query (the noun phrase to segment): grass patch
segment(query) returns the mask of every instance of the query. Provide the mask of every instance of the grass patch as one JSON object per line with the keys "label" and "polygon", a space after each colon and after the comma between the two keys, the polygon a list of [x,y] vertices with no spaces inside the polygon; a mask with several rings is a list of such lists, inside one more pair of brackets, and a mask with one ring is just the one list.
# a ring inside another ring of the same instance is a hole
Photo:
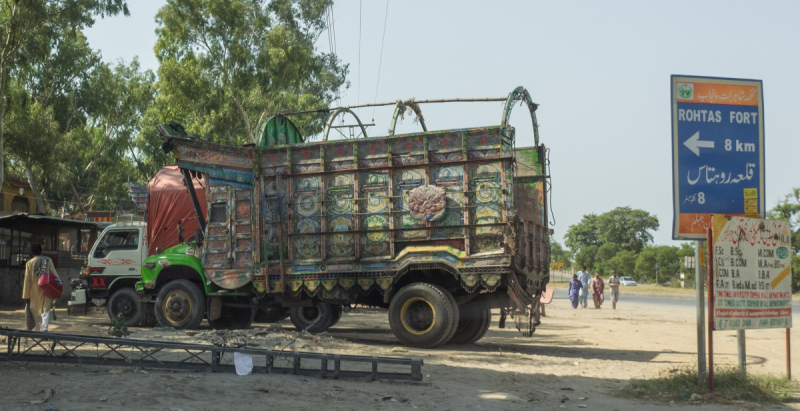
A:
{"label": "grass patch", "polygon": [[[707,379],[702,383],[698,383],[697,371],[689,368],[680,368],[661,371],[658,378],[643,380],[632,380],[630,384],[615,393],[618,397],[653,401],[657,402],[694,403],[708,402],[721,403],[738,403],[747,402],[766,403],[797,402],[800,385],[793,381],[768,375],[749,374],[743,377],[738,368],[732,367],[715,369],[715,391],[712,395],[708,391]],[[696,396],[692,400],[692,394],[697,394],[700,398]]]}

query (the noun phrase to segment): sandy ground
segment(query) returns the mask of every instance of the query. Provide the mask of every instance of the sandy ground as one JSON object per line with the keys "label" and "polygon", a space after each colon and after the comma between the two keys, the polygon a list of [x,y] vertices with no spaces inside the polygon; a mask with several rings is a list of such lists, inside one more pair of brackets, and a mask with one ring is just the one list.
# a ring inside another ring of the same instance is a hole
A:
{"label": "sandy ground", "polygon": [[[406,409],[435,410],[575,409],[608,410],[641,410],[694,407],[710,410],[745,409],[800,409],[800,404],[771,405],[745,404],[670,404],[619,399],[611,394],[633,378],[656,376],[660,370],[696,364],[695,306],[667,300],[621,302],[617,310],[571,309],[565,299],[555,299],[533,338],[524,338],[513,327],[513,320],[507,321],[511,329],[497,329],[498,314],[487,336],[473,346],[446,346],[433,350],[408,349],[406,353],[391,352],[399,345],[389,329],[385,313],[346,313],[339,324],[316,342],[300,339],[288,349],[321,352],[392,356],[410,356],[424,359],[422,383],[321,379],[282,375],[172,372],[151,370],[146,375],[129,369],[67,365],[25,364],[0,362],[0,410],[43,410],[50,406],[65,410],[242,410],[270,408],[308,410],[383,410]],[[748,331],[748,371],[781,375],[785,374],[785,338],[782,330]],[[109,322],[104,314],[69,318],[64,310],[50,327],[53,332],[104,336]],[[735,332],[715,332],[716,363],[732,365],[736,362]],[[183,332],[159,331],[136,328],[130,337],[198,343],[197,337],[188,337]],[[261,348],[280,347],[291,341],[291,332],[268,332],[252,340]],[[0,310],[0,327],[23,328],[25,319],[21,310]],[[54,388],[55,394],[46,404],[30,405],[30,401],[42,398],[45,389]],[[794,339],[792,350],[800,354],[800,337]],[[292,329],[287,320],[281,326]]]}

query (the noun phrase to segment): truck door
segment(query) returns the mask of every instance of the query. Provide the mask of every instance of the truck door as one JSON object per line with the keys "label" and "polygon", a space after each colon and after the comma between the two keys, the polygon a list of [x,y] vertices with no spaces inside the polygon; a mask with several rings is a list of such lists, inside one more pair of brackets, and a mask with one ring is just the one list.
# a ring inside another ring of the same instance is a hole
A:
{"label": "truck door", "polygon": [[252,281],[253,273],[253,266],[256,261],[256,231],[253,222],[253,190],[238,188],[222,185],[210,187],[208,199],[206,238],[204,248],[203,263],[206,274],[211,281],[225,289],[236,289]]}
{"label": "truck door", "polygon": [[107,289],[115,279],[121,276],[137,276],[141,274],[142,254],[142,230],[139,226],[129,228],[114,228],[107,230],[97,242],[91,254],[89,263],[90,271],[88,286],[93,291]]}

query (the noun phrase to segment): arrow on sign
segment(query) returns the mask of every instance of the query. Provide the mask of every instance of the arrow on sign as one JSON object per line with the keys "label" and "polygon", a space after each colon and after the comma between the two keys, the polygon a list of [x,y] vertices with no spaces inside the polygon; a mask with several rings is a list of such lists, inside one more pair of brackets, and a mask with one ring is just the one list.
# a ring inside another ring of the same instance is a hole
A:
{"label": "arrow on sign", "polygon": [[714,141],[709,141],[699,140],[700,136],[698,131],[683,143],[688,148],[695,154],[700,157],[700,148],[714,148]]}

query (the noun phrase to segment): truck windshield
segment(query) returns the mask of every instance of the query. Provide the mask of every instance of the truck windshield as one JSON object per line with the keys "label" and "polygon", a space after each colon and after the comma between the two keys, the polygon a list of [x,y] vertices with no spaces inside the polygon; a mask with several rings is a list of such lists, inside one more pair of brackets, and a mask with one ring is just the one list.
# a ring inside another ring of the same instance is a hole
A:
{"label": "truck windshield", "polygon": [[139,240],[139,234],[138,230],[116,230],[106,233],[98,244],[94,254],[94,257],[100,258],[105,257],[108,252],[115,250],[135,250],[138,248]]}

